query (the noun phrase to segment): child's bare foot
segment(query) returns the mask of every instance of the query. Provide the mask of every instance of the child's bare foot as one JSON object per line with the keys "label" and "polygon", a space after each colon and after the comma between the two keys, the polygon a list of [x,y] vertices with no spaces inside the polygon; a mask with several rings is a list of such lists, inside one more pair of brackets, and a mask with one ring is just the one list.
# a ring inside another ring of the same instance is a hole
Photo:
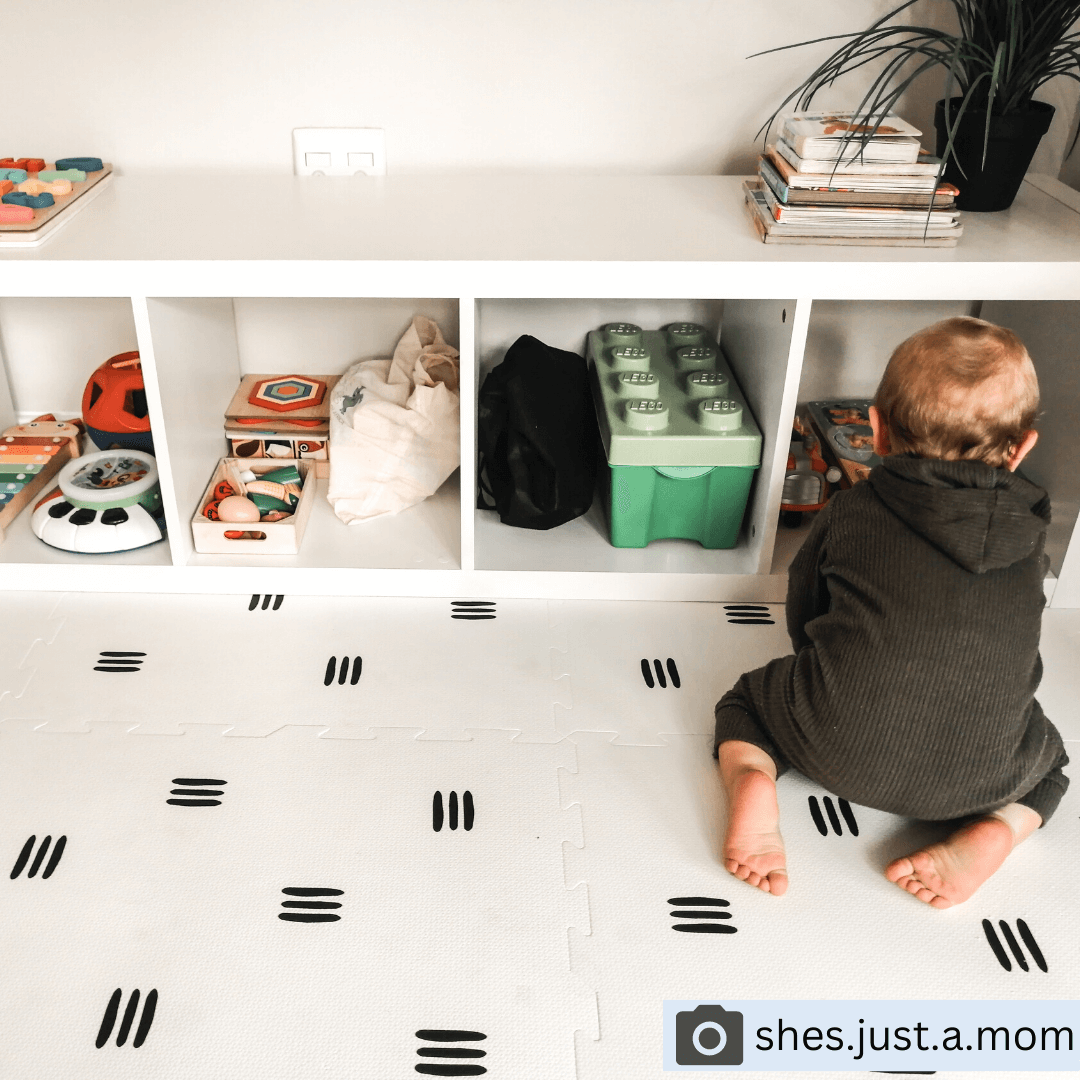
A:
{"label": "child's bare foot", "polygon": [[979,819],[954,832],[944,842],[933,844],[892,862],[884,871],[887,878],[932,907],[947,908],[967,900],[1003,863],[1017,842],[1025,838],[1042,821],[1038,814],[1026,807],[1012,804],[1003,810]]}
{"label": "child's bare foot", "polygon": [[788,884],[785,849],[778,827],[778,810],[775,781],[764,772],[752,768],[731,777],[726,785],[728,789],[729,812],[723,850],[726,869],[738,878],[775,895],[784,894]]}

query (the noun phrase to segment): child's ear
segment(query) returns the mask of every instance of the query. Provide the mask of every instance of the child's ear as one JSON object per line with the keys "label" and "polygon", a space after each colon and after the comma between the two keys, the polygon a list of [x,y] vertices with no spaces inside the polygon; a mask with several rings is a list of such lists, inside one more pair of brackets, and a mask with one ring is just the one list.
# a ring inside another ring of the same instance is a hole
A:
{"label": "child's ear", "polygon": [[1034,430],[1028,430],[1023,435],[1019,443],[1014,446],[1006,459],[1005,466],[1010,472],[1014,472],[1037,442],[1038,432]]}
{"label": "child's ear", "polygon": [[887,427],[886,427],[879,411],[875,406],[871,405],[868,410],[870,423],[873,434],[873,450],[880,457],[887,457],[891,451]]}

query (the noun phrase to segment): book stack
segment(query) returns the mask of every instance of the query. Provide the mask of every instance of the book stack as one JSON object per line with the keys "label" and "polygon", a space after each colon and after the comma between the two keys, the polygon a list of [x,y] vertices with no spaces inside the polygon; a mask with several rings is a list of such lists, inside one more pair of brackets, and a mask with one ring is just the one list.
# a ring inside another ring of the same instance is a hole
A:
{"label": "book stack", "polygon": [[875,133],[855,123],[852,113],[801,112],[781,116],[779,137],[759,159],[759,177],[743,183],[745,202],[759,236],[765,243],[954,247],[963,231],[956,205],[957,187],[938,181],[940,161],[921,150],[920,131],[893,113],[885,116]]}

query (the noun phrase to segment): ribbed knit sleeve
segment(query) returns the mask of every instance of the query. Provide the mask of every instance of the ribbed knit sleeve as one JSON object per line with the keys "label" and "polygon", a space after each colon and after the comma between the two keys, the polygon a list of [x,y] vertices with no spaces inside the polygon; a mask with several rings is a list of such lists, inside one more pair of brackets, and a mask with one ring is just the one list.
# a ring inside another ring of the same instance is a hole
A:
{"label": "ribbed knit sleeve", "polygon": [[789,568],[786,608],[786,622],[793,649],[796,653],[811,643],[806,631],[806,625],[829,610],[829,595],[826,581],[821,571],[822,560],[825,556],[830,512],[834,503],[830,502],[818,513],[804,542]]}

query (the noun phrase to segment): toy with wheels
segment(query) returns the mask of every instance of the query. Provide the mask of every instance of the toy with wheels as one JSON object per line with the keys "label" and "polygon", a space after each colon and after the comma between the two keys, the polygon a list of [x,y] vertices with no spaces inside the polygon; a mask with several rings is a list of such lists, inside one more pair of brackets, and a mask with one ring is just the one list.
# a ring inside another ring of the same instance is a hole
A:
{"label": "toy with wheels", "polygon": [[817,439],[806,424],[796,417],[792,433],[787,466],[781,500],[781,523],[790,528],[797,528],[801,524],[803,513],[817,511],[824,507],[830,494],[830,485],[839,482],[840,470],[829,467],[822,457]]}
{"label": "toy with wheels", "polygon": [[102,553],[128,550],[152,544],[163,538],[162,508],[156,463],[151,455],[138,451],[110,450],[89,454],[71,461],[61,470],[58,479],[58,486],[36,504],[31,519],[31,529],[45,544],[65,550],[84,553]]}
{"label": "toy with wheels", "polygon": [[101,449],[126,449],[154,453],[139,351],[132,351],[115,355],[103,363],[92,375],[84,391],[82,403],[83,418],[89,437]]}

